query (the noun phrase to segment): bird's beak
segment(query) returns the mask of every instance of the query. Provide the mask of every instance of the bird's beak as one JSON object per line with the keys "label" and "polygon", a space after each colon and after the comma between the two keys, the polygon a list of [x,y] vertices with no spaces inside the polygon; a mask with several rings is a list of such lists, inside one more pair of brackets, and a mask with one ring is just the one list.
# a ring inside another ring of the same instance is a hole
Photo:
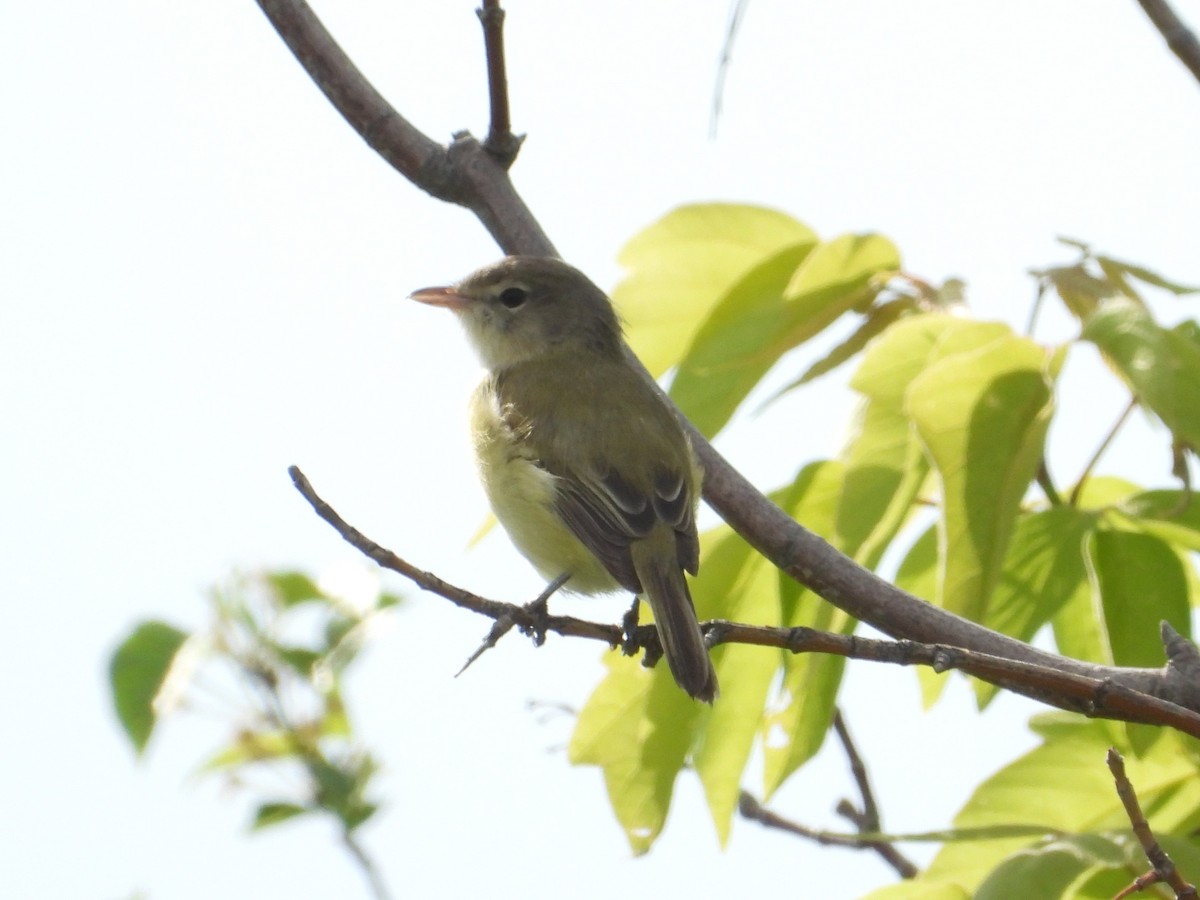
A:
{"label": "bird's beak", "polygon": [[445,307],[455,311],[462,310],[470,303],[470,299],[459,292],[455,287],[447,286],[445,287],[430,287],[417,290],[408,295],[410,299],[430,305]]}

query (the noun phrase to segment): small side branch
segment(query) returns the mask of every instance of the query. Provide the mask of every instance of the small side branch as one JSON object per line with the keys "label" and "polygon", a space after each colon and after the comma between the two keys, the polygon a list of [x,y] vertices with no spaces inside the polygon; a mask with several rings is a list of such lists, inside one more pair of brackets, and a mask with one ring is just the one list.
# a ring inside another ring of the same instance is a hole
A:
{"label": "small side branch", "polygon": [[1126,774],[1123,757],[1114,749],[1110,748],[1105,759],[1114,779],[1116,788],[1132,827],[1154,872],[1138,878],[1134,883],[1117,895],[1118,900],[1157,882],[1165,884],[1172,888],[1177,898],[1188,898],[1194,900],[1199,896],[1195,886],[1185,881],[1165,851],[1157,841],[1142,810],[1134,789]]}
{"label": "small side branch", "polygon": [[[291,466],[288,471],[296,488],[319,516],[330,525],[349,543],[380,566],[402,575],[423,589],[436,594],[462,608],[481,614],[498,621],[506,620],[522,630],[535,635],[551,631],[562,635],[601,641],[615,647],[621,643],[624,634],[618,626],[601,624],[565,616],[547,616],[533,604],[525,606],[487,599],[446,582],[434,574],[416,567],[364,535],[348,523],[325,501],[316,493],[308,479],[297,466]],[[653,633],[653,626],[645,630]]]}
{"label": "small side branch", "polygon": [[554,246],[511,185],[505,166],[477,140],[465,133],[457,135],[449,147],[441,145],[416,128],[382,97],[343,51],[304,0],[256,0],[264,13],[305,70],[342,116],[374,150],[414,185],[440,200],[470,208],[506,252],[550,256],[557,255]]}
{"label": "small side branch", "polygon": [[498,0],[483,0],[483,6],[476,11],[482,25],[487,65],[490,113],[489,131],[482,146],[496,158],[506,169],[510,167],[517,155],[522,139],[512,133],[503,34],[505,14]]}
{"label": "small side branch", "polygon": [[1190,71],[1195,79],[1200,83],[1200,42],[1193,31],[1188,29],[1165,0],[1138,0],[1139,4],[1163,37],[1168,46]]}
{"label": "small side branch", "polygon": [[818,652],[899,665],[926,665],[938,672],[957,670],[1056,707],[1090,716],[1166,725],[1200,738],[1200,714],[1178,705],[1099,676],[1105,667],[1096,667],[1096,675],[1087,675],[941,644],[924,644],[906,640],[890,641],[816,631],[805,627],[787,629],[714,620],[705,624],[708,644],[735,643],[774,647],[792,652]]}
{"label": "small side branch", "polygon": [[[742,791],[739,797],[739,814],[745,819],[810,840],[820,845],[857,849],[868,849],[880,852],[884,859],[893,866],[902,878],[909,879],[914,878],[918,871],[914,865],[897,852],[892,845],[881,840],[811,828],[784,817],[766,808],[750,793]],[[882,852],[880,848],[886,848],[890,852]]]}
{"label": "small side branch", "polygon": [[[863,759],[852,739],[840,709],[834,713],[833,727],[841,743],[860,796],[861,808],[856,808],[849,800],[842,800],[837,807],[837,812],[852,823],[861,835],[882,833],[882,821]],[[914,878],[919,872],[918,867],[902,854],[891,842],[863,837],[863,845],[875,851],[904,879]]]}
{"label": "small side branch", "polygon": [[1077,506],[1082,491],[1099,461],[1126,422],[1138,403],[1137,397],[1132,397],[1109,430],[1085,466],[1070,495],[1069,502],[1071,506]]}

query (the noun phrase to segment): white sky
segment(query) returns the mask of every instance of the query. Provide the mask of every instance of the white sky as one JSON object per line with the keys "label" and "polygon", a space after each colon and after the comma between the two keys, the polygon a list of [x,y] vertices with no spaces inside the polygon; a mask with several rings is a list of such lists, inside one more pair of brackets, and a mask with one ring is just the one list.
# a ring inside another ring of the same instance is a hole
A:
{"label": "white sky", "polygon": [[[365,897],[359,877],[324,825],[303,822],[247,838],[245,799],[188,776],[220,736],[206,720],[170,725],[137,766],[110,713],[104,673],[113,644],[143,616],[202,626],[204,588],[235,567],[339,568],[355,558],[294,494],[284,469],[297,462],[344,516],[412,561],[482,593],[523,601],[537,592],[537,578],[500,536],[464,551],[485,509],[468,464],[462,412],[476,367],[451,319],[402,300],[411,288],[454,279],[499,254],[472,216],[427,199],[384,165],[325,102],[250,0],[181,4],[6,3],[0,35],[0,297],[0,493],[6,626],[0,896],[35,897]],[[511,0],[507,29],[515,127],[530,134],[514,177],[563,254],[607,287],[618,279],[617,250],[633,233],[680,203],[713,199],[773,204],[826,234],[878,229],[898,243],[909,270],[934,280],[963,275],[979,313],[1023,324],[1033,291],[1025,269],[1072,258],[1052,240],[1066,233],[1185,281],[1200,282],[1195,217],[1200,205],[1200,91],[1131,2],[752,2],[735,52],[718,139],[707,140],[711,93],[728,0],[617,0],[601,4]],[[600,672],[595,647],[553,640],[540,652],[512,637],[458,681],[451,678],[487,625],[389,579],[413,598],[355,672],[350,689],[362,730],[388,769],[380,787],[389,807],[364,836],[397,896],[610,897],[622,884],[653,896],[749,896],[785,885],[794,896],[853,896],[892,877],[871,855],[825,850],[739,823],[728,851],[720,854],[695,781],[683,777],[666,834],[649,858],[632,861],[594,770],[568,768],[561,751],[570,723],[542,724],[524,708],[530,698],[580,705]],[[979,719],[960,688],[929,716],[920,713],[912,673],[852,664],[846,714],[874,773],[887,827],[918,830],[943,826],[973,783],[1032,744],[1020,723],[1029,706],[1008,699]],[[320,2],[317,11],[382,93],[435,138],[486,127],[481,38],[471,2]],[[774,487],[802,461],[837,451],[849,406],[834,382],[795,395],[720,444],[762,487]],[[1119,395],[1084,403],[1097,372],[1083,353],[1068,382],[1083,410],[1055,430],[1052,467],[1069,482],[1121,404]],[[841,827],[830,810],[850,788],[842,758],[831,752],[794,780],[774,805],[806,823]],[[1108,460],[1161,480],[1161,437],[1139,422]],[[1177,4],[1198,25],[1195,2]],[[622,602],[592,612],[615,618]]]}

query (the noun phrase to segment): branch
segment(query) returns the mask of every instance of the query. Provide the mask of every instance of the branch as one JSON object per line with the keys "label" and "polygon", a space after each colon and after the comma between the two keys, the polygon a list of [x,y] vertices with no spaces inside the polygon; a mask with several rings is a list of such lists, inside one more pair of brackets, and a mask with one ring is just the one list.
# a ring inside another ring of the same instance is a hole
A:
{"label": "branch", "polygon": [[1106,761],[1114,778],[1117,792],[1125,809],[1133,830],[1153,868],[1153,874],[1140,877],[1117,897],[1124,897],[1157,882],[1169,885],[1177,898],[1198,898],[1197,888],[1186,882],[1169,857],[1155,838],[1142,810],[1134,789],[1126,774],[1123,757],[1114,749],[1110,748],[1106,756]]}
{"label": "branch", "polygon": [[1138,0],[1139,4],[1163,37],[1168,46],[1190,71],[1195,79],[1200,83],[1200,41],[1192,31],[1187,28],[1165,0]]}
{"label": "branch", "polygon": [[489,131],[483,143],[484,148],[499,160],[506,170],[511,166],[517,155],[522,139],[512,134],[503,39],[504,10],[499,6],[499,0],[484,0],[482,7],[476,10],[483,28],[488,76],[490,107],[490,120]]}
{"label": "branch", "polygon": [[[837,709],[834,714],[833,725],[847,758],[853,778],[858,788],[862,805],[860,810],[847,800],[842,800],[837,807],[837,812],[851,821],[861,835],[882,833],[882,821],[864,762],[855,745],[846,725],[841,710]],[[874,850],[904,879],[916,878],[919,868],[900,852],[892,842],[873,839],[863,838],[864,845]]]}
{"label": "branch", "polygon": [[[859,565],[788,517],[713,449],[703,435],[681,417],[704,471],[704,497],[717,513],[774,565],[837,607],[893,637],[956,648],[1091,678],[1105,680],[1200,711],[1200,682],[1181,678],[1184,649],[1162,670],[1099,667],[1046,652],[935,607],[895,587]],[[449,148],[441,147],[419,132],[384,101],[329,36],[303,0],[257,0],[266,14],[306,70],[348,121],[372,147],[415,184],[435,196],[472,209],[507,254],[555,255],[553,246],[514,189],[504,168],[471,136],[460,133]],[[626,347],[628,357],[650,378]],[[1010,681],[997,681],[1001,686],[1012,687]]]}
{"label": "branch", "polygon": [[[732,643],[778,648],[794,653],[816,652],[901,665],[928,665],[936,671],[959,670],[1054,706],[1090,716],[1170,726],[1200,739],[1200,714],[1116,682],[1113,676],[1135,671],[1090,665],[1091,675],[1062,672],[1057,668],[993,656],[947,645],[873,639],[823,632],[804,627],[782,628],[714,620],[703,624],[708,646]],[[624,627],[547,614],[544,602],[562,584],[555,582],[534,601],[524,606],[479,597],[411,564],[359,532],[320,497],[297,466],[288,468],[294,485],[322,519],[329,523],[345,540],[384,568],[390,569],[463,608],[492,618],[496,624],[477,652],[467,661],[469,666],[514,626],[541,644],[546,632],[601,641],[630,655],[645,649],[647,665],[653,665],[661,655],[661,646],[654,626],[639,626],[631,613]],[[1181,664],[1181,677],[1190,677],[1190,668]]]}
{"label": "branch", "polygon": [[304,0],[257,0],[264,13],[312,79],[356,132],[391,165],[415,185],[440,200],[464,206],[474,213],[506,252],[534,255],[557,255],[553,245],[514,190],[503,164],[467,133],[458,133],[449,147],[441,146],[414,127],[375,90],[319,21]]}

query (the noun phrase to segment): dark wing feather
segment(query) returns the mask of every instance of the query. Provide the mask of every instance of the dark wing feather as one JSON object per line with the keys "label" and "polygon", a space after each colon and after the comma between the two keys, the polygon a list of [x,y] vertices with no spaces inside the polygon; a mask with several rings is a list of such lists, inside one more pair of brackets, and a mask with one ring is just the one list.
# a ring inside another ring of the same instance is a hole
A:
{"label": "dark wing feather", "polygon": [[560,472],[556,509],[568,528],[597,558],[608,572],[626,589],[636,593],[642,590],[629,550],[631,541],[647,534],[655,523],[655,512],[651,503],[634,491],[615,473],[603,478],[582,478]]}
{"label": "dark wing feather", "polygon": [[645,537],[660,521],[669,524],[676,533],[678,564],[694,575],[698,566],[699,546],[694,524],[694,516],[684,475],[663,470],[655,475],[653,495],[648,497],[632,485],[616,471],[610,469],[602,474],[590,476],[559,472],[557,511],[573,534],[591,551],[622,586],[633,592],[641,592],[642,586],[635,571],[629,548],[631,541]]}

